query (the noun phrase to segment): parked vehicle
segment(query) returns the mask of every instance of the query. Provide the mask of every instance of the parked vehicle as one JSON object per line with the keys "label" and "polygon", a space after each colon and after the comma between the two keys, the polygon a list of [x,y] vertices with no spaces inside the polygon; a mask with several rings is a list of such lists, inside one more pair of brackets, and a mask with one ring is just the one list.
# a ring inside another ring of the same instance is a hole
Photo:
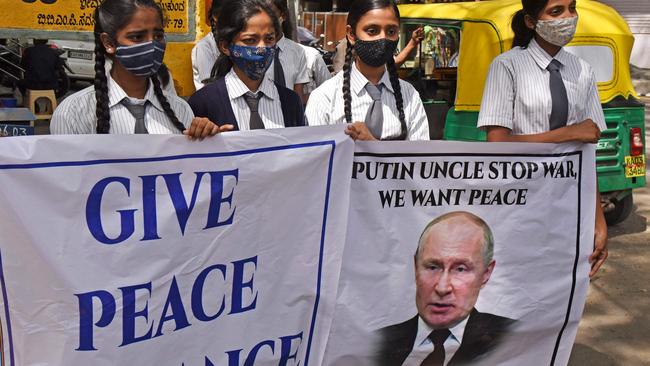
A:
{"label": "parked vehicle", "polygon": [[49,44],[60,51],[63,59],[67,67],[65,72],[71,81],[83,80],[86,81],[93,81],[95,76],[94,63],[94,42],[61,40],[50,40]]}
{"label": "parked vehicle", "polygon": [[[425,26],[425,38],[418,50],[400,69],[401,76],[414,84],[422,96],[428,116],[432,138],[466,141],[481,141],[486,139],[486,133],[476,127],[483,90],[490,64],[495,57],[511,48],[513,33],[510,27],[511,16],[522,6],[520,0],[496,0],[479,2],[400,5],[403,43],[417,26]],[[575,37],[566,49],[588,61],[595,70],[600,97],[608,128],[602,132],[596,154],[599,189],[604,200],[605,217],[610,225],[621,222],[630,214],[633,205],[632,190],[645,186],[645,107],[638,99],[630,79],[629,60],[634,38],[622,17],[611,8],[596,1],[582,1],[577,3],[580,19]]]}

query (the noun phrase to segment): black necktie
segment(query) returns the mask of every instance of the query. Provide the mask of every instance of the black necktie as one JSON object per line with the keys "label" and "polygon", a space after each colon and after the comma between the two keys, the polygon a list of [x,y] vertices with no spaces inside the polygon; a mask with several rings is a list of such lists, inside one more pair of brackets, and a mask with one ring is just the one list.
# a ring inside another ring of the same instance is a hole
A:
{"label": "black necktie", "polygon": [[421,366],[443,366],[445,358],[444,342],[449,336],[451,332],[447,329],[437,329],[432,332],[428,337],[432,342],[434,346],[434,351],[425,358],[421,364]]}
{"label": "black necktie", "polygon": [[276,47],[276,50],[274,58],[274,81],[278,84],[284,87],[286,87],[286,82],[285,80],[283,68],[279,58],[279,55],[281,51],[279,47]]}
{"label": "black necktie", "polygon": [[552,109],[549,124],[551,130],[566,126],[568,117],[568,99],[566,90],[561,76],[560,69],[561,63],[554,58],[547,67],[550,74],[549,82],[552,101]]}
{"label": "black necktie", "polygon": [[264,129],[265,127],[263,123],[262,119],[258,111],[259,101],[262,96],[261,92],[255,94],[251,92],[248,92],[243,96],[250,110],[250,114],[249,127],[250,130],[259,129]]}
{"label": "black necktie", "polygon": [[125,97],[121,102],[133,116],[136,120],[134,130],[134,134],[148,134],[148,130],[146,128],[144,118],[146,109],[147,101],[143,104],[136,104],[132,103],[129,99]]}

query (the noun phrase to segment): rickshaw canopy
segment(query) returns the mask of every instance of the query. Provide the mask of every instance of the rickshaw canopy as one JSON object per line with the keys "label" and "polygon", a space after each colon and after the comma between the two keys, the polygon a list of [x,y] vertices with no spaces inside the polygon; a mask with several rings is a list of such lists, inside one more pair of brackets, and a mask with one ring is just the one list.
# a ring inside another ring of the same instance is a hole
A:
{"label": "rickshaw canopy", "polygon": [[[485,82],[490,64],[495,57],[511,48],[514,35],[511,29],[511,19],[515,12],[521,9],[521,0],[496,0],[492,1],[449,3],[399,5],[403,24],[418,23],[427,24],[459,22],[462,28],[461,32],[457,74],[457,85],[455,108],[459,111],[479,111]],[[626,22],[615,10],[599,2],[590,0],[578,0],[577,5],[579,19],[576,34],[568,49],[576,49],[578,55],[586,56],[591,55],[592,59],[585,57],[590,64],[606,62],[611,64],[604,67],[605,77],[598,77],[598,87],[602,103],[607,103],[618,97],[626,98],[636,96],[631,80],[629,68],[629,59],[634,40],[633,36]],[[603,58],[593,51],[605,47],[612,52]],[[590,50],[580,46],[597,46]],[[580,53],[580,48],[585,49],[586,53]]]}

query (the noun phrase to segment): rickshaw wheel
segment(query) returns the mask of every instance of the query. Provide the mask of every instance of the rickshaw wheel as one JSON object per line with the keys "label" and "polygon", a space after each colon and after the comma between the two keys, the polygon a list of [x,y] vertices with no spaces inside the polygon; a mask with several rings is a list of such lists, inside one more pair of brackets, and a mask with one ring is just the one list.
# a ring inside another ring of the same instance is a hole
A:
{"label": "rickshaw wheel", "polygon": [[614,209],[609,212],[605,212],[605,218],[608,225],[609,226],[615,225],[625,220],[630,214],[632,210],[633,206],[633,195],[630,193],[620,200],[616,200],[614,203]]}

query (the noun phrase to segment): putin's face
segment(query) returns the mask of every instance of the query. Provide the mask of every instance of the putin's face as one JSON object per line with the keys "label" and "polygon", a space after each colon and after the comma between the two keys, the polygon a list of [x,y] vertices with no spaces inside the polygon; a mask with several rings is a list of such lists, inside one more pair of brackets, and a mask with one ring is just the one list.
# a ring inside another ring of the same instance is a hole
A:
{"label": "putin's face", "polygon": [[422,245],[415,259],[416,293],[416,303],[419,315],[434,329],[450,328],[458,324],[468,316],[474,307],[480,290],[488,281],[495,264],[493,260],[486,265],[481,251],[484,239],[484,233],[481,227],[463,216],[456,216],[438,223],[431,227],[423,239]]}

